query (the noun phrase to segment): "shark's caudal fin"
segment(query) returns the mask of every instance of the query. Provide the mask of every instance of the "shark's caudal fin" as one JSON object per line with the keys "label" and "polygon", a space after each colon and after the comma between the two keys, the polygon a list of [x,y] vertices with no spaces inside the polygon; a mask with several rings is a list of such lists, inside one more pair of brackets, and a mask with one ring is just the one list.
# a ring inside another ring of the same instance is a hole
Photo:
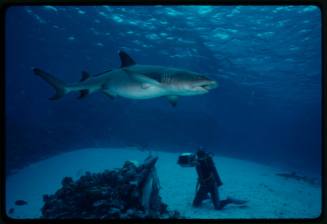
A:
{"label": "shark's caudal fin", "polygon": [[52,100],[56,100],[59,99],[68,93],[67,85],[62,81],[49,74],[42,70],[38,68],[33,68],[33,73],[34,71],[35,75],[39,76],[44,80],[50,84],[55,90],[57,92],[53,96],[48,99]]}

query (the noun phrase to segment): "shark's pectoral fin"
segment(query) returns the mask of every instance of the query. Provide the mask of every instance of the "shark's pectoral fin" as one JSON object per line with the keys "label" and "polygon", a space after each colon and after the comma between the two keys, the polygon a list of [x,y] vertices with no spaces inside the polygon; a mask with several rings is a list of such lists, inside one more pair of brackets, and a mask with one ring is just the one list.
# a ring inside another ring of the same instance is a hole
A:
{"label": "shark's pectoral fin", "polygon": [[90,78],[90,74],[88,72],[84,71],[82,71],[82,75],[80,81],[81,82],[82,82]]}
{"label": "shark's pectoral fin", "polygon": [[178,99],[178,96],[170,95],[172,96],[167,96],[167,98],[170,104],[174,107],[176,107]]}
{"label": "shark's pectoral fin", "polygon": [[86,90],[82,90],[81,89],[80,94],[78,98],[79,99],[84,99],[88,94],[89,96],[89,90],[85,89]]}

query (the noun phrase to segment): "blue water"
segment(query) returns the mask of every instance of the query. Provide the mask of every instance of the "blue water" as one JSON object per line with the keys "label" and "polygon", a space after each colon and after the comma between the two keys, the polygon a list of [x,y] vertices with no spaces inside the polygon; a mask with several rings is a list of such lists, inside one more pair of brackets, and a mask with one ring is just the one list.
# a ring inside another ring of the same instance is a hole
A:
{"label": "blue water", "polygon": [[[9,7],[6,16],[6,140],[7,171],[20,168],[30,163],[61,152],[90,147],[123,147],[139,145],[149,149],[181,152],[194,150],[201,145],[217,155],[229,156],[252,160],[267,164],[284,166],[319,175],[321,168],[321,25],[319,8],[312,6],[174,6],[170,7],[162,6],[149,7],[141,6],[98,6],[94,7],[82,6],[74,7],[60,6]],[[76,99],[77,95],[71,94],[58,101],[48,101],[54,90],[32,72],[31,67],[39,67],[67,82],[79,81],[83,69],[93,74],[121,66],[117,52],[122,48],[139,63],[183,68],[205,74],[219,83],[219,87],[204,95],[181,97],[176,108],[171,107],[166,99],[134,100],[119,98],[112,100],[100,93],[95,93],[82,100]]]}

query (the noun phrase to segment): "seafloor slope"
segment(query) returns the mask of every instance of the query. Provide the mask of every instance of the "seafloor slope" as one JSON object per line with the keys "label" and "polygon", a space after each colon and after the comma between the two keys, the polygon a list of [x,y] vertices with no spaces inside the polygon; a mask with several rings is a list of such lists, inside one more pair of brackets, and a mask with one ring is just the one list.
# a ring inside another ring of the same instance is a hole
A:
{"label": "seafloor slope", "polygon": [[[275,173],[286,171],[243,160],[222,157],[215,157],[215,161],[224,184],[220,189],[221,199],[229,196],[248,200],[248,206],[227,206],[223,211],[214,211],[210,201],[204,201],[202,208],[192,208],[191,204],[194,196],[197,177],[194,168],[181,168],[176,164],[178,153],[152,152],[159,157],[157,168],[161,186],[161,196],[171,209],[180,211],[183,216],[190,218],[304,218],[314,218],[319,216],[321,208],[321,190],[319,186],[311,185],[305,182],[279,177]],[[8,177],[6,183],[6,209],[8,214],[10,208],[14,208],[14,212],[9,216],[17,218],[36,218],[41,216],[42,194],[50,194],[54,192],[60,187],[62,178],[67,175],[76,178],[83,175],[85,171],[95,172],[121,167],[125,160],[136,160],[142,162],[149,153],[127,148],[125,149],[87,149],[74,151],[55,156],[33,164]],[[15,201],[20,199],[25,200],[28,204],[21,206],[15,206]]]}

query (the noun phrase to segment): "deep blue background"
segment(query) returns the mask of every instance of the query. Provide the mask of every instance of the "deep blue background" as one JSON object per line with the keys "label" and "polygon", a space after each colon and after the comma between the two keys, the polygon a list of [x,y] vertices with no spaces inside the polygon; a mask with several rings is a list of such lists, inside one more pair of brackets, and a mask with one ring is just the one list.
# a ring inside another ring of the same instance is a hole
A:
{"label": "deep blue background", "polygon": [[[147,145],[149,149],[172,151],[194,151],[200,144],[218,155],[225,155],[254,160],[273,165],[282,165],[305,171],[320,172],[321,166],[321,25],[319,8],[309,6],[269,6],[165,7],[57,7],[11,7],[6,12],[6,151],[8,171],[21,167],[33,161],[61,152],[88,147]],[[45,82],[31,73],[31,67],[39,67],[68,82],[78,82],[82,69],[94,74],[120,65],[117,51],[124,48],[139,64],[152,64],[179,67],[203,73],[219,82],[219,87],[205,95],[181,98],[175,109],[163,98],[140,101],[119,98],[113,101],[98,92],[83,100],[76,100],[77,95],[71,94],[56,102],[47,100],[54,91]]]}

